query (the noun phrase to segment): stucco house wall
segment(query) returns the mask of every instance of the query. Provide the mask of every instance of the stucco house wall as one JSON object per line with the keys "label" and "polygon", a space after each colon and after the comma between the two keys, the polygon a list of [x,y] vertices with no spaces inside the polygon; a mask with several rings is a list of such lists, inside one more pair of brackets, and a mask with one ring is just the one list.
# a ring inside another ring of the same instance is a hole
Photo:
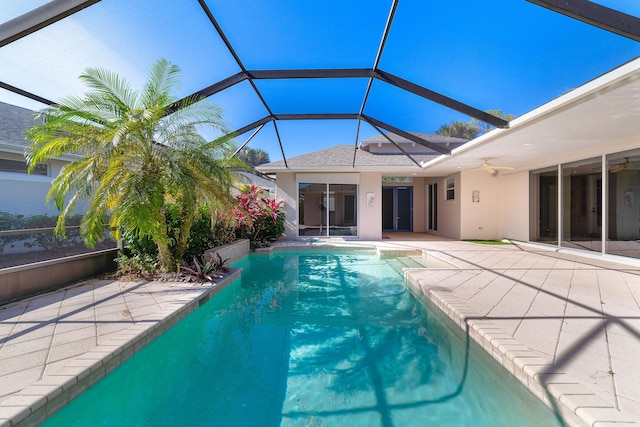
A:
{"label": "stucco house wall", "polygon": [[[7,212],[12,214],[31,215],[47,214],[56,216],[59,212],[53,204],[46,203],[46,196],[53,178],[58,175],[65,162],[61,160],[52,160],[48,163],[49,171],[49,176],[31,175],[22,173],[4,172],[0,171],[0,211]],[[5,159],[25,161],[23,155],[0,150],[0,157]]]}
{"label": "stucco house wall", "polygon": [[521,241],[529,241],[529,236],[530,190],[529,175],[529,171],[520,171],[522,172],[510,173],[499,177],[500,180],[498,204],[495,212],[498,223],[497,234],[496,238],[500,239],[504,238]]}
{"label": "stucco house wall", "polygon": [[[461,239],[461,196],[460,192],[461,188],[461,173],[456,173],[442,178],[438,180],[438,234],[447,237],[454,239]],[[446,200],[446,179],[452,177],[455,179],[455,187],[456,195],[454,200]]]}
{"label": "stucco house wall", "polygon": [[529,237],[529,175],[527,171],[512,173],[500,173],[494,176],[480,169],[461,172],[460,189],[460,204],[461,208],[460,227],[460,239],[500,240],[504,238],[523,241],[527,241]]}
{"label": "stucco house wall", "polygon": [[276,175],[277,187],[276,185],[275,199],[282,202],[285,215],[285,238],[293,238],[297,236],[298,231],[297,200],[297,191],[296,174],[292,172],[278,172]]}
{"label": "stucco house wall", "polygon": [[502,176],[494,176],[481,169],[461,171],[459,188],[457,200],[460,205],[460,239],[478,239],[489,240],[498,238],[498,219],[496,213],[499,203],[499,198],[502,193],[500,189]]}
{"label": "stucco house wall", "polygon": [[[359,197],[359,216],[358,220],[359,227],[360,239],[365,240],[382,240],[382,188],[381,184],[382,176],[381,172],[367,172],[360,174]],[[370,207],[367,204],[367,195],[373,195],[373,200]]]}
{"label": "stucco house wall", "polygon": [[422,177],[413,177],[413,184],[414,188],[413,193],[413,232],[422,232],[426,231],[425,222],[426,224],[425,210],[426,204],[425,183],[425,179]]}

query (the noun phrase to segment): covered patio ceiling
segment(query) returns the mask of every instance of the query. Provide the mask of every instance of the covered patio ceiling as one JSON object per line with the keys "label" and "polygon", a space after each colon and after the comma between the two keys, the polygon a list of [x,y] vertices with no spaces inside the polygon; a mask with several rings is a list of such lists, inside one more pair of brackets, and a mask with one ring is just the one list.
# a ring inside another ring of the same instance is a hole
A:
{"label": "covered patio ceiling", "polygon": [[[336,0],[318,2],[193,0],[181,2],[143,0],[133,3],[122,0],[11,0],[0,16],[0,101],[35,109],[50,105],[65,96],[83,93],[76,77],[88,66],[102,66],[140,83],[149,65],[161,56],[181,66],[184,72],[183,96],[199,94],[223,106],[229,126],[238,136],[238,144],[266,150],[274,161],[339,144],[351,143],[355,149],[361,140],[390,131],[448,156],[420,170],[420,174],[439,174],[479,166],[481,158],[516,167],[531,167],[531,146],[552,156],[566,150],[577,124],[603,125],[601,135],[581,140],[583,149],[605,143],[613,135],[603,128],[612,118],[601,112],[628,111],[617,123],[620,138],[630,138],[637,120],[637,81],[624,89],[614,90],[538,129],[525,113],[640,55],[640,6],[617,0],[494,0],[482,3],[454,0],[443,6],[417,0],[376,0],[346,3]],[[509,123],[485,110],[498,110],[518,117],[511,123],[524,129],[501,138],[499,130],[453,152],[410,132],[433,133],[441,124],[474,118],[496,128],[509,128]]]}

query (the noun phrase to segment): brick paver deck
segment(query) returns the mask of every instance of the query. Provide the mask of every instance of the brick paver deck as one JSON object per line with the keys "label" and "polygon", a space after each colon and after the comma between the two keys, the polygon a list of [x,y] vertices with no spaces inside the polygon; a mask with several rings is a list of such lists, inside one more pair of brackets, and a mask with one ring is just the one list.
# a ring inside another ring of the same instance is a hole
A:
{"label": "brick paver deck", "polygon": [[[539,396],[564,415],[569,425],[614,426],[640,425],[640,370],[636,368],[640,347],[640,265],[565,251],[560,252],[529,245],[491,246],[441,239],[417,233],[390,235],[381,242],[350,242],[332,238],[331,243],[350,246],[371,245],[394,250],[424,250],[427,258],[436,261],[436,268],[405,270],[407,281],[414,292],[425,295],[460,325],[496,359]],[[0,426],[29,425],[43,420],[168,328],[215,292],[217,286],[159,282],[127,282],[108,280],[90,280],[67,289],[0,306]],[[282,242],[281,246],[298,245],[302,242]],[[313,247],[324,243],[308,242],[301,245]]]}

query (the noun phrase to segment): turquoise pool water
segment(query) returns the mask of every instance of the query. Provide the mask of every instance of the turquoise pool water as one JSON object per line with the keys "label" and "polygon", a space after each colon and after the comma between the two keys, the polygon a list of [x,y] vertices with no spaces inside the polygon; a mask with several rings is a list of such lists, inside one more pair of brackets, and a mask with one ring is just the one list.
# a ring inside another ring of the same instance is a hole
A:
{"label": "turquoise pool water", "polygon": [[405,290],[397,259],[390,263],[371,254],[348,252],[298,252],[282,251],[270,255],[252,254],[234,265],[244,269],[241,277],[47,421],[44,426],[350,426],[474,426],[556,426],[560,424],[549,410],[438,312],[428,309]]}

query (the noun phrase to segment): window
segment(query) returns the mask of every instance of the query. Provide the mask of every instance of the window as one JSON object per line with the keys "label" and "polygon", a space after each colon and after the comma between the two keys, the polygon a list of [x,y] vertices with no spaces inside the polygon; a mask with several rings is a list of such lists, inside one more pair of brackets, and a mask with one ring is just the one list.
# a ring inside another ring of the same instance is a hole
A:
{"label": "window", "polygon": [[445,187],[446,191],[445,192],[445,196],[446,200],[454,200],[455,198],[455,182],[454,178],[447,178],[445,182]]}
{"label": "window", "polygon": [[353,184],[305,183],[298,183],[298,218],[299,222],[298,229],[299,236],[357,236],[357,202],[358,186]]}
{"label": "window", "polygon": [[[0,172],[6,172],[28,174],[28,167],[26,161],[13,160],[5,159],[0,159]],[[40,163],[30,172],[34,175],[48,176],[48,165]]]}

